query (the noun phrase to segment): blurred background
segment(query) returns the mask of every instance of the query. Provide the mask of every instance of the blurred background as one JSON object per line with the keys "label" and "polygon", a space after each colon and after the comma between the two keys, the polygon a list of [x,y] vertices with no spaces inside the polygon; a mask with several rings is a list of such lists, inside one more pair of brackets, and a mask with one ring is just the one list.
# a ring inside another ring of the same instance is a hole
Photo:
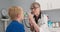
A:
{"label": "blurred background", "polygon": [[[0,0],[0,32],[4,32],[8,24],[7,24],[9,19],[7,18],[9,18],[7,12],[8,14],[8,8],[11,6],[21,6],[24,10],[26,12],[30,11],[30,6],[32,2],[36,2],[40,3],[41,7],[42,13],[47,15],[49,18],[50,23],[49,21],[48,24],[48,25],[51,32],[59,32],[60,28],[60,0]],[[24,28],[27,30],[28,30],[30,29]],[[5,13],[5,11],[6,11],[6,12]],[[29,32],[30,32],[31,31],[29,31]]]}

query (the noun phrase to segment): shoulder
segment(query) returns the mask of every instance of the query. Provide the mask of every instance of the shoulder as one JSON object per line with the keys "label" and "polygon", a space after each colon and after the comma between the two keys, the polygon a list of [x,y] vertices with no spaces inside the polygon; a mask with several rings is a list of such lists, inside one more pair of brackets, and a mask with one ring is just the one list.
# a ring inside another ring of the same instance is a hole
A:
{"label": "shoulder", "polygon": [[45,19],[49,19],[48,18],[46,14],[41,14],[41,17]]}
{"label": "shoulder", "polygon": [[42,19],[47,22],[48,20],[48,18],[46,14],[42,14]]}
{"label": "shoulder", "polygon": [[25,26],[23,24],[18,22],[19,21],[10,21],[12,22],[8,25],[9,28],[12,27],[10,28],[19,27],[17,28],[22,27]]}
{"label": "shoulder", "polygon": [[47,17],[47,15],[45,14],[41,14],[42,17]]}
{"label": "shoulder", "polygon": [[24,26],[23,24],[18,22],[19,21],[13,21],[12,24],[13,25],[16,27],[20,28]]}
{"label": "shoulder", "polygon": [[14,30],[12,31],[16,30],[19,31],[19,30],[23,31],[24,29],[24,28],[23,24],[22,24],[18,22],[12,21],[8,26],[6,30],[7,31]]}

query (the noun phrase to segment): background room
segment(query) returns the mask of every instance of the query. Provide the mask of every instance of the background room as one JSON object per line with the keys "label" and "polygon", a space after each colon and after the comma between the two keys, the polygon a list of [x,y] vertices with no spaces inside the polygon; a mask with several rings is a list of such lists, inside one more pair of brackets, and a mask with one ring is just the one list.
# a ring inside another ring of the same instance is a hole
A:
{"label": "background room", "polygon": [[[50,23],[49,21],[49,26],[50,24],[49,28],[51,32],[59,32],[60,28],[60,0],[0,0],[0,32],[4,32],[5,31],[8,24],[8,19],[7,18],[8,18],[8,15],[6,15],[7,17],[6,19],[4,19],[2,18],[2,14],[4,14],[4,15],[8,13],[6,13],[3,11],[7,11],[5,12],[9,11],[7,9],[11,6],[15,6],[13,5],[17,6],[21,6],[24,10],[26,12],[30,11],[30,6],[32,2],[36,2],[40,3],[41,7],[42,13],[47,15],[48,16],[50,21],[54,23]],[[26,29],[26,27],[24,28],[27,30],[31,29],[30,28]],[[26,22],[26,24],[27,24],[27,23]],[[30,31],[29,30],[29,32],[30,32]],[[2,12],[3,12],[3,13],[2,13]]]}

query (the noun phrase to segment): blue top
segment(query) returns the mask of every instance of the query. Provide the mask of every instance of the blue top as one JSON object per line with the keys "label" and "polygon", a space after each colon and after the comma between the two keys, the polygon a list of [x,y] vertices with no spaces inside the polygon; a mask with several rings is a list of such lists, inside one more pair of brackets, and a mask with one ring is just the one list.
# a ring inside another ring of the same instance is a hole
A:
{"label": "blue top", "polygon": [[6,32],[25,32],[24,27],[24,25],[15,20],[13,20],[8,26],[6,30]]}

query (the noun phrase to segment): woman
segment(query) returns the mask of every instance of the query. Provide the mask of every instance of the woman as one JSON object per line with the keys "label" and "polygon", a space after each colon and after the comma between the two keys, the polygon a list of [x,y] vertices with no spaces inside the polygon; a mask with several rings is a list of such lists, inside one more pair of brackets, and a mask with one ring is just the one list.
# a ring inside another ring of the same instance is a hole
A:
{"label": "woman", "polygon": [[48,21],[47,23],[48,19],[47,16],[41,13],[41,11],[40,4],[36,2],[33,2],[31,6],[31,11],[33,12],[29,13],[29,21],[32,32],[44,32],[49,31],[48,28]]}

